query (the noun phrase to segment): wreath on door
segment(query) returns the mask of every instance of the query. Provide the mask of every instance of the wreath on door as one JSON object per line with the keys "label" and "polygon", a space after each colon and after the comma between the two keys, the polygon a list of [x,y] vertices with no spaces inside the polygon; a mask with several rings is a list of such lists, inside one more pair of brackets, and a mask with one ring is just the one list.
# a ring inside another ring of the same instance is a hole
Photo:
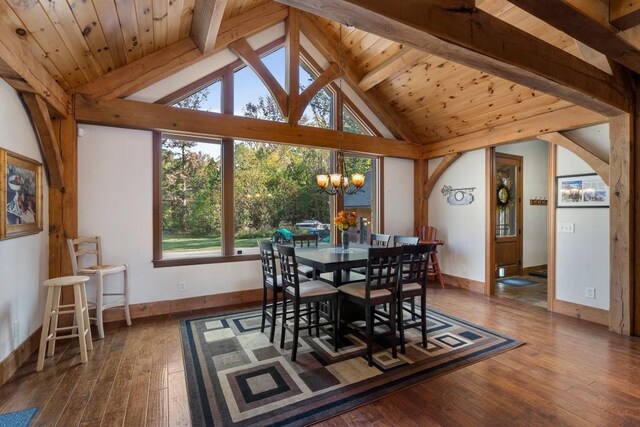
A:
{"label": "wreath on door", "polygon": [[496,195],[497,207],[499,210],[503,210],[510,206],[512,202],[512,194],[510,189],[504,182],[500,181],[497,185],[497,191]]}

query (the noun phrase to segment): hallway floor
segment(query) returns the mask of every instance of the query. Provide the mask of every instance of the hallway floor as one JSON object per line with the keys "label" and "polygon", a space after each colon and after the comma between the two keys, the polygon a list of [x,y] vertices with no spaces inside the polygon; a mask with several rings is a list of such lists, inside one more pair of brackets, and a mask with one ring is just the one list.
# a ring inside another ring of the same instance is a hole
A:
{"label": "hallway floor", "polygon": [[531,276],[515,276],[510,278],[525,279],[535,282],[535,284],[522,286],[516,286],[504,284],[497,280],[495,291],[496,296],[513,299],[523,303],[540,307],[547,308],[547,282],[546,278]]}

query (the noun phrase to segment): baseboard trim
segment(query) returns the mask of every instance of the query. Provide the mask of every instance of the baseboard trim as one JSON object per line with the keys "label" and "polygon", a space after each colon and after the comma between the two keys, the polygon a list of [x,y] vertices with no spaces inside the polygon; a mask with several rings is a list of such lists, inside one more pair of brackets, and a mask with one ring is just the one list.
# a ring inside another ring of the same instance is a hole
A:
{"label": "baseboard trim", "polygon": [[[130,314],[133,319],[148,317],[159,315],[165,315],[191,311],[194,310],[235,305],[262,301],[262,288],[218,294],[209,295],[173,300],[168,300],[136,304],[130,305]],[[120,308],[112,308],[104,311],[103,319],[105,323],[124,320],[124,311]]]}
{"label": "baseboard trim", "polygon": [[554,299],[553,304],[553,312],[600,324],[607,326],[609,325],[609,311],[570,302]]}
{"label": "baseboard trim", "polygon": [[451,275],[443,274],[443,278],[446,285],[464,289],[475,292],[485,293],[485,283],[469,279]]}
{"label": "baseboard trim", "polygon": [[547,269],[547,264],[542,265],[532,266],[527,267],[523,267],[523,271],[522,275],[525,276],[529,275],[531,272],[539,270]]}
{"label": "baseboard trim", "polygon": [[41,332],[41,327],[40,327],[35,331],[3,360],[0,363],[0,386],[6,383],[11,377],[32,354],[38,350]]}

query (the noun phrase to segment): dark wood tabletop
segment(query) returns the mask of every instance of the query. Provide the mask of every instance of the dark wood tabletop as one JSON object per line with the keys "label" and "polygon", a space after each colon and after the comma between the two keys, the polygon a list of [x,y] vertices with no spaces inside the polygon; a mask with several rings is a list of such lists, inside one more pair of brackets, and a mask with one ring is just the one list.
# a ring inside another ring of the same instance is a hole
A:
{"label": "dark wood tabletop", "polygon": [[297,263],[310,266],[323,273],[333,272],[333,283],[337,286],[352,279],[349,276],[348,270],[354,268],[365,267],[367,263],[368,251],[368,245],[351,245],[347,252],[343,252],[342,248],[338,247],[296,248],[295,254],[296,254]]}

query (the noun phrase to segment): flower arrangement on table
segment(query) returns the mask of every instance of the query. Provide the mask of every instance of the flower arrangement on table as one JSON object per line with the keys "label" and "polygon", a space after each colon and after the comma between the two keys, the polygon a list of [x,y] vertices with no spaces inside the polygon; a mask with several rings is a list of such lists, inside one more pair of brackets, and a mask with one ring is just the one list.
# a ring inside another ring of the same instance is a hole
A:
{"label": "flower arrangement on table", "polygon": [[338,229],[342,231],[346,231],[350,228],[356,226],[357,219],[356,212],[352,211],[353,212],[340,211],[334,219],[334,224]]}
{"label": "flower arrangement on table", "polygon": [[341,238],[343,251],[348,251],[349,243],[349,237],[348,232],[349,228],[356,226],[357,218],[356,212],[353,211],[349,212],[344,211],[340,211],[333,221],[334,225],[342,232]]}

